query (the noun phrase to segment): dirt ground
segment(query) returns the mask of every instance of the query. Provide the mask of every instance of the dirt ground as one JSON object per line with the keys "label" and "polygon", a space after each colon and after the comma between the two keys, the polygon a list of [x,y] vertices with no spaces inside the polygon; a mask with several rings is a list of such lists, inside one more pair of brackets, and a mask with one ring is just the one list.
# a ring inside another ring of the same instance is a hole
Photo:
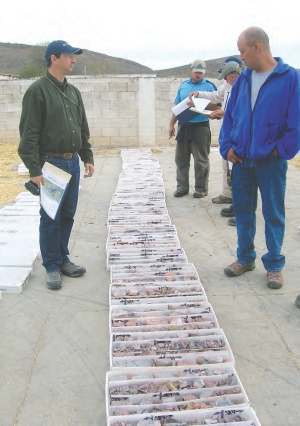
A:
{"label": "dirt ground", "polygon": [[[23,175],[22,176],[18,175],[18,165],[21,164],[21,160],[17,152],[17,145],[13,145],[0,143],[0,205],[8,204],[14,202],[15,197],[21,192],[24,191],[24,183],[27,179],[27,177]],[[114,149],[108,150],[102,149],[104,150],[94,150],[94,155],[117,155],[120,153],[120,149]],[[300,158],[295,158],[288,163],[299,168],[300,168]],[[153,149],[153,153],[161,151]]]}

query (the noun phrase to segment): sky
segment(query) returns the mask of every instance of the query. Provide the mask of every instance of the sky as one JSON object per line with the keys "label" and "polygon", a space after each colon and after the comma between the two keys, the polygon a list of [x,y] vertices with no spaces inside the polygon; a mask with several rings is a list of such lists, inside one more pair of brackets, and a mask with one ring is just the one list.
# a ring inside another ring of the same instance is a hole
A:
{"label": "sky", "polygon": [[189,2],[174,0],[81,0],[51,0],[47,2],[34,0],[2,0],[1,11],[0,42],[18,43],[34,45],[48,42],[59,39],[67,41],[73,46],[137,62],[154,70],[169,68],[188,64],[197,59],[209,60],[238,54],[236,43],[239,34],[250,26],[259,26],[269,35],[272,56],[279,56],[290,65],[300,69],[300,25],[296,0],[286,0],[279,2],[275,0],[219,0],[208,2],[194,0]]}

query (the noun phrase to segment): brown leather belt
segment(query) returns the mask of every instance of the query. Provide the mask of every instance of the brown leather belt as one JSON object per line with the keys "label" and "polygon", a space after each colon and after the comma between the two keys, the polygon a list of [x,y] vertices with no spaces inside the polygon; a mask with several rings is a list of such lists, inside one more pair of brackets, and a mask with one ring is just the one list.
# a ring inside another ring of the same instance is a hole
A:
{"label": "brown leather belt", "polygon": [[59,153],[45,152],[41,152],[41,154],[47,156],[51,156],[66,159],[70,159],[74,157],[78,152],[77,150],[76,152],[72,153]]}

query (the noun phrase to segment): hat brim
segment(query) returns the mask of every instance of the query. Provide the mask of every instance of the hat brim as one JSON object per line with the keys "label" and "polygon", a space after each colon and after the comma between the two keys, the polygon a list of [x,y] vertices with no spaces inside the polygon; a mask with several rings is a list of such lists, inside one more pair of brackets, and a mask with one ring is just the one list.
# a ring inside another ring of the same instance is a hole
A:
{"label": "hat brim", "polygon": [[205,69],[201,68],[192,68],[193,73],[194,72],[197,72],[205,74]]}

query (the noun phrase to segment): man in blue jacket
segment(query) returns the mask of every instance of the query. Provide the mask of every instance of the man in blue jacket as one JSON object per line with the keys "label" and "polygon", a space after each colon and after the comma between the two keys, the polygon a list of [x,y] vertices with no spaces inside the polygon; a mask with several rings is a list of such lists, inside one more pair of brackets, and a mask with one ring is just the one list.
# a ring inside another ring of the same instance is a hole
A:
{"label": "man in blue jacket", "polygon": [[238,242],[237,253],[237,261],[223,270],[228,277],[234,277],[255,268],[256,253],[254,247],[254,241],[256,230],[256,215],[258,188],[261,195],[263,216],[265,221],[265,235],[267,251],[261,258],[267,273],[267,286],[272,289],[280,289],[283,284],[282,270],[285,263],[285,257],[281,252],[285,227],[285,209],[284,202],[286,186],[287,161],[296,155],[300,147],[300,80],[298,71],[283,62],[282,58],[273,58],[270,49],[268,36],[261,28],[251,27],[240,34],[237,44],[240,54],[247,67],[233,86],[220,133],[220,152],[223,158],[233,163],[232,178],[232,198],[236,221]]}

